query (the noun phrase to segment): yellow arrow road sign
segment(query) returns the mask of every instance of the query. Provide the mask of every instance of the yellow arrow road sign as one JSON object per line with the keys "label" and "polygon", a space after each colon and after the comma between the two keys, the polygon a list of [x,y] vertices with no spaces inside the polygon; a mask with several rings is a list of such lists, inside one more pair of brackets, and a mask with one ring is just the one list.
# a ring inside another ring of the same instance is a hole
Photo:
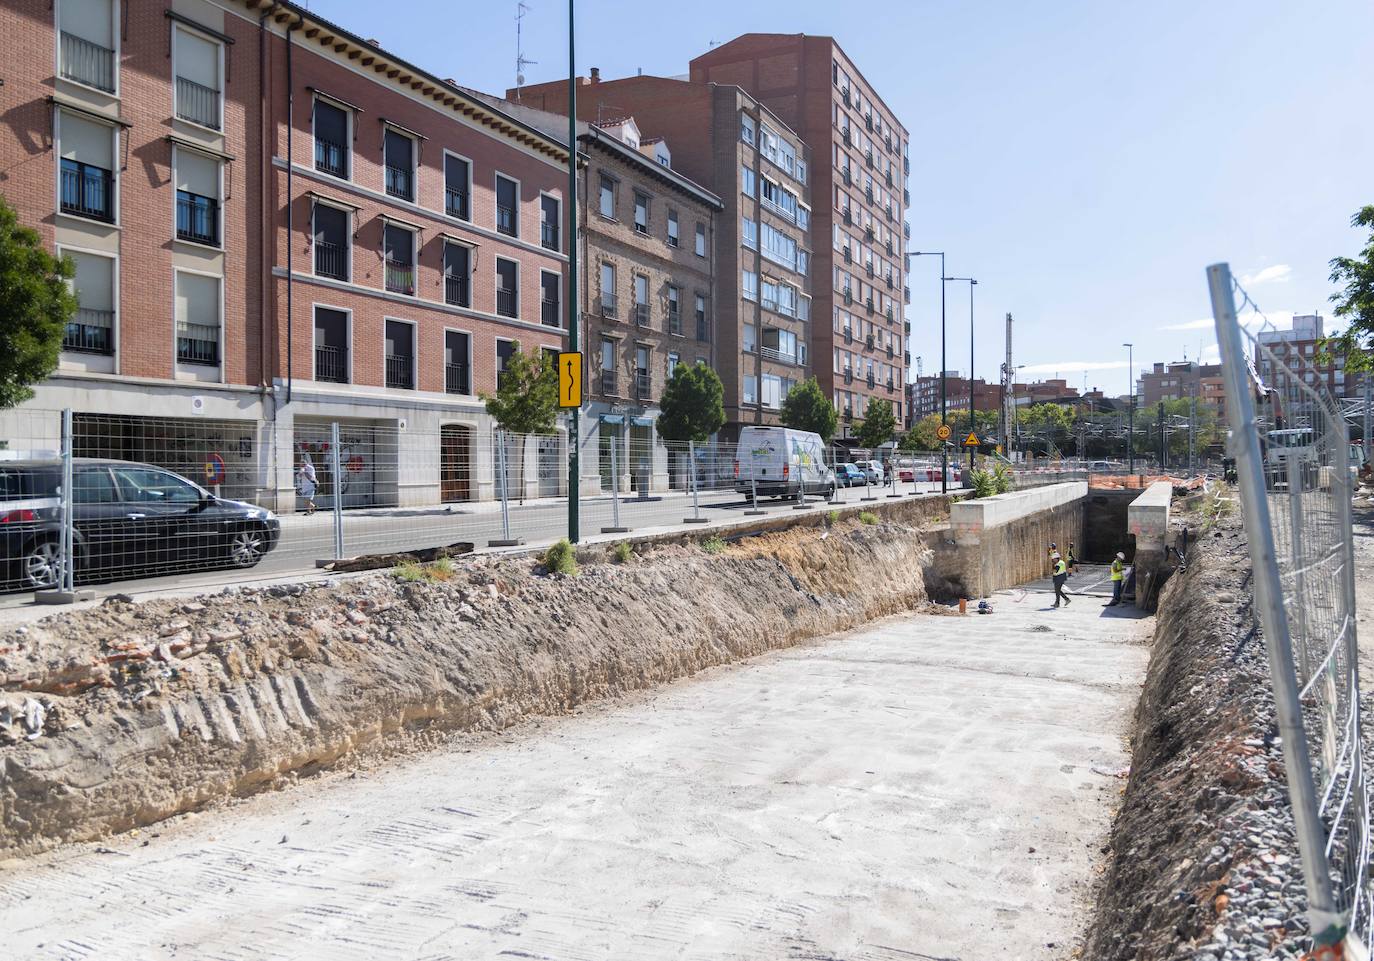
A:
{"label": "yellow arrow road sign", "polygon": [[560,352],[558,358],[559,386],[559,408],[578,408],[582,407],[583,389],[583,354],[579,352]]}

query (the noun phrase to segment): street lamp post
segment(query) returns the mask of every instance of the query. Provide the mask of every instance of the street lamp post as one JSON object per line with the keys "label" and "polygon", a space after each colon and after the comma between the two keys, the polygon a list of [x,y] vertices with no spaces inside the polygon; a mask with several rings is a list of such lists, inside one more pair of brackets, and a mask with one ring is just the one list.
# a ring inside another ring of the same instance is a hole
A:
{"label": "street lamp post", "polygon": [[[969,385],[969,433],[973,434],[975,430],[974,385],[974,322],[973,289],[978,283],[976,279],[969,277],[942,277],[943,282],[955,281],[968,283],[970,295],[970,356]],[[974,465],[974,448],[969,447],[969,469],[972,470]]]}
{"label": "street lamp post", "polygon": [[1134,475],[1134,454],[1133,439],[1135,406],[1134,387],[1133,343],[1122,343],[1128,350],[1128,416],[1127,444],[1128,448],[1128,472]]}
{"label": "street lamp post", "polygon": [[[945,424],[947,417],[946,362],[946,309],[944,277],[945,273],[945,252],[908,252],[905,256],[908,260],[913,257],[940,256],[941,290],[941,366],[940,374],[941,396],[941,423]],[[948,465],[948,441],[941,441],[942,460],[941,481],[941,493],[947,493]]]}

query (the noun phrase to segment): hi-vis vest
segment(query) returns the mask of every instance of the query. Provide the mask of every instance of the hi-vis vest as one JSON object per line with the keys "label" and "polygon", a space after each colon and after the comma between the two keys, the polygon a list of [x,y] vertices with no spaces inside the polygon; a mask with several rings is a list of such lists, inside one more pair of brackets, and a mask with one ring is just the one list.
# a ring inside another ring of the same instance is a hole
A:
{"label": "hi-vis vest", "polygon": [[1055,562],[1054,569],[1054,574],[1057,576],[1066,573],[1067,567],[1065,562],[1062,558]]}
{"label": "hi-vis vest", "polygon": [[1113,561],[1111,568],[1111,580],[1116,581],[1122,580],[1124,575],[1124,564],[1118,559]]}

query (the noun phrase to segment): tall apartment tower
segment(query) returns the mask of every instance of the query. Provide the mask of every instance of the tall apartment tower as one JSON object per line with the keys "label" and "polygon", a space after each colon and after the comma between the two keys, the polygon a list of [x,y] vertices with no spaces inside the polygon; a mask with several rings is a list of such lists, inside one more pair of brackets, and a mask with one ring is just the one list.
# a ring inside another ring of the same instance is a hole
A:
{"label": "tall apartment tower", "polygon": [[909,326],[901,306],[909,303],[905,257],[911,229],[904,219],[910,201],[905,182],[909,169],[909,133],[834,39],[827,36],[747,33],[690,61],[691,82],[740,86],[782,120],[811,147],[810,194],[813,206],[812,233],[817,239],[813,266],[812,366],[821,386],[833,397],[844,421],[861,418],[870,397],[892,401],[897,423],[903,423]]}

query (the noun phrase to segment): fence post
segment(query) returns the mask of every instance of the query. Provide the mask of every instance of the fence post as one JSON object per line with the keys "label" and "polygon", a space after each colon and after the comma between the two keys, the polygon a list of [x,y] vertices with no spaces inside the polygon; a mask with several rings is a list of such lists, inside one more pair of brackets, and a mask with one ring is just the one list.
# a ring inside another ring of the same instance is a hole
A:
{"label": "fence post", "polygon": [[742,513],[748,516],[761,516],[766,514],[766,511],[760,509],[758,504],[757,485],[756,479],[751,477],[750,482],[750,508]]}
{"label": "fence post", "polygon": [[689,439],[689,461],[691,465],[691,475],[690,479],[693,504],[693,516],[684,519],[684,523],[691,524],[701,524],[706,523],[708,519],[701,516],[699,501],[699,487],[697,476],[695,453],[695,442]]}
{"label": "fence post", "polygon": [[331,424],[331,468],[333,484],[334,559],[340,559],[344,557],[342,498],[342,480],[340,450],[340,435],[338,422],[334,420]]}
{"label": "fence post", "polygon": [[1308,744],[1305,735],[1291,640],[1285,615],[1261,452],[1258,443],[1256,412],[1247,377],[1248,366],[1235,309],[1230,265],[1222,263],[1207,267],[1210,295],[1218,338],[1245,525],[1252,567],[1255,604],[1267,646],[1284,760],[1309,903],[1311,929],[1321,945],[1331,943],[1323,938],[1332,928],[1343,929],[1344,921],[1336,907],[1325,849],[1326,833],[1320,818]]}
{"label": "fence post", "polygon": [[[621,432],[617,432],[617,436],[613,436],[610,448],[610,455],[612,482],[612,525],[601,528],[601,533],[626,533],[629,529],[622,526],[620,521],[618,449],[620,445]],[[628,432],[624,435],[628,440]]]}
{"label": "fence post", "polygon": [[506,451],[506,430],[498,428],[495,431],[497,462],[496,466],[500,489],[502,524],[502,537],[488,540],[488,547],[504,547],[517,546],[523,543],[522,539],[510,537],[508,487],[508,475]]}
{"label": "fence post", "polygon": [[869,470],[867,466],[863,467],[865,482],[865,495],[861,500],[865,502],[870,502],[877,501],[878,497],[872,494],[872,484],[869,475]]}
{"label": "fence post", "polygon": [[75,567],[73,508],[73,417],[71,408],[62,410],[60,453],[62,466],[60,508],[61,523],[58,546],[58,569],[51,588],[34,592],[34,598],[36,603],[51,604],[68,604],[78,600],[92,599],[95,591],[87,589],[78,593],[74,587]]}

